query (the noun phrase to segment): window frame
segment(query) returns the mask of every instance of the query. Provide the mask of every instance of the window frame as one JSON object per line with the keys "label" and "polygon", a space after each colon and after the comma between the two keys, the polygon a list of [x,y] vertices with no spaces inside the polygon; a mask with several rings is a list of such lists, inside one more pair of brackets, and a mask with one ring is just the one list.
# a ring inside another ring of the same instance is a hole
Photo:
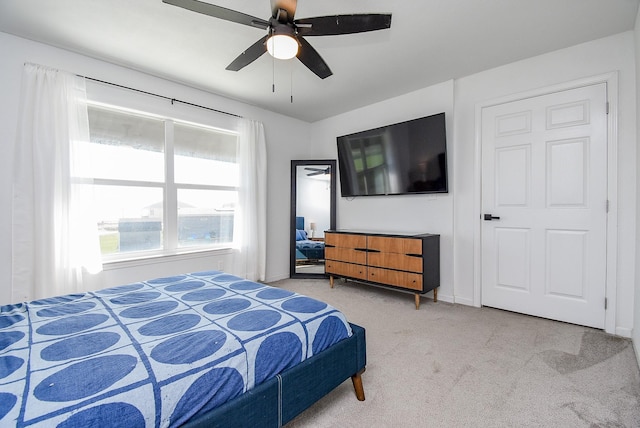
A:
{"label": "window frame", "polygon": [[[208,130],[236,136],[236,149],[239,142],[238,131],[229,126],[225,127],[218,126],[208,123],[186,119],[183,111],[178,114],[170,114],[166,111],[162,112],[145,111],[116,104],[97,100],[98,97],[90,97],[87,102],[88,107],[111,110],[121,113],[161,120],[164,128],[164,181],[152,181],[99,178],[93,178],[93,185],[135,187],[158,188],[162,190],[163,197],[162,248],[154,250],[145,250],[105,254],[101,256],[103,264],[135,264],[142,263],[146,260],[187,255],[192,254],[198,255],[220,253],[228,253],[235,246],[234,242],[229,243],[180,247],[179,242],[178,219],[178,191],[183,189],[192,190],[232,191],[239,192],[239,186],[232,186],[180,183],[176,183],[175,176],[175,151],[174,130],[176,124],[201,128]],[[234,223],[236,218],[234,214]]]}

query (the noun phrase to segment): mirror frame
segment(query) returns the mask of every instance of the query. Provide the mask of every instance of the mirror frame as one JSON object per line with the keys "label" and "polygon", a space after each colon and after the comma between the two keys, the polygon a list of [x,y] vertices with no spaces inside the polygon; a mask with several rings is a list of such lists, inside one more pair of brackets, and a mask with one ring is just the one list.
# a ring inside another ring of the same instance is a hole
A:
{"label": "mirror frame", "polygon": [[330,190],[330,229],[336,229],[336,218],[337,162],[335,159],[315,159],[311,160],[291,160],[291,174],[290,235],[290,278],[317,278],[326,277],[325,273],[296,273],[296,257],[295,246],[296,232],[297,188],[297,166],[328,165],[331,167]]}

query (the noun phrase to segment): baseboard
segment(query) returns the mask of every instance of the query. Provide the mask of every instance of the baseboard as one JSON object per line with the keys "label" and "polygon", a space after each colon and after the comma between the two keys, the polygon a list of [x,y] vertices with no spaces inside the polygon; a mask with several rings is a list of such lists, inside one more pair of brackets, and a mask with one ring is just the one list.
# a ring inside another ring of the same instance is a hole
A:
{"label": "baseboard", "polygon": [[266,278],[264,282],[266,283],[270,283],[278,281],[284,279],[288,279],[290,276],[289,272],[280,274],[272,275],[271,275]]}
{"label": "baseboard", "polygon": [[628,328],[618,327],[616,327],[615,334],[618,336],[627,338],[631,338],[632,336],[632,329]]}
{"label": "baseboard", "polygon": [[474,304],[473,299],[469,299],[465,298],[455,297],[452,301],[453,303],[470,306],[474,306]]}
{"label": "baseboard", "polygon": [[635,352],[636,360],[637,363],[640,370],[640,343],[636,343],[638,342],[632,340],[632,344]]}
{"label": "baseboard", "polygon": [[[437,298],[438,296],[438,301],[440,301],[450,303],[455,303],[455,301],[454,297],[450,295],[442,294],[439,292]],[[432,293],[427,293],[426,296],[432,298]]]}

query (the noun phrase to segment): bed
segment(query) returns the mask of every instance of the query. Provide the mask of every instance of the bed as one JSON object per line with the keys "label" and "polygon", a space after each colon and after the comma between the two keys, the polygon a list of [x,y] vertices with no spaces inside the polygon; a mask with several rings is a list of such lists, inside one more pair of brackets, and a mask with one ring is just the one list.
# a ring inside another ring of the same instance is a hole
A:
{"label": "bed", "polygon": [[296,216],[296,262],[311,262],[324,260],[324,242],[310,239],[304,229],[304,217]]}
{"label": "bed", "polygon": [[169,426],[206,427],[250,426],[275,427],[284,425],[351,376],[357,399],[364,400],[361,376],[366,364],[365,330],[347,321],[344,315],[328,304],[290,291],[249,281],[216,270],[155,279],[97,291],[70,295],[0,307],[0,426],[39,426],[76,427],[94,426],[161,427]]}

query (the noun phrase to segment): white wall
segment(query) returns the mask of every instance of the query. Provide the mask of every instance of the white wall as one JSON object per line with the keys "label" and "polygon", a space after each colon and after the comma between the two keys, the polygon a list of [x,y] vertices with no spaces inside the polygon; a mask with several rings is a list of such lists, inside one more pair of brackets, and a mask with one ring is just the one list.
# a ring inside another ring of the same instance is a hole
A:
{"label": "white wall", "polygon": [[481,219],[475,200],[480,195],[477,184],[476,121],[476,107],[486,101],[611,72],[619,72],[617,216],[617,284],[607,284],[616,287],[617,297],[615,304],[615,334],[629,337],[633,326],[636,248],[636,93],[634,37],[633,31],[617,35],[539,56],[420,90],[313,124],[312,131],[318,156],[336,157],[335,136],[442,111],[446,111],[449,153],[450,194],[441,196],[414,196],[346,199],[340,198],[338,204],[338,227],[383,231],[432,232],[442,234],[441,255],[441,289],[438,294],[442,299],[470,305],[479,304],[480,300],[475,291],[476,271],[474,267],[477,242],[474,233]]}
{"label": "white wall", "polygon": [[[638,266],[640,266],[640,228],[636,227],[636,255],[635,290],[634,321],[633,325],[632,338],[639,366],[640,366],[640,278]],[[636,87],[636,143],[640,140],[640,44],[640,8],[636,17],[635,34],[635,53],[636,67],[635,71]],[[637,202],[636,225],[640,223],[640,197]],[[640,150],[637,150],[636,170],[640,169]],[[637,175],[636,187],[640,189],[640,174]]]}
{"label": "white wall", "polygon": [[[445,301],[454,301],[453,286],[453,193],[432,195],[407,195],[351,198],[342,198],[338,190],[336,227],[340,229],[402,233],[433,233],[441,235],[441,286],[438,292],[438,298]],[[337,158],[337,148],[336,137],[342,135],[438,113],[445,112],[448,141],[448,166],[450,179],[449,188],[453,187],[454,176],[452,172],[456,167],[452,161],[456,145],[452,143],[453,129],[453,80],[375,104],[312,124],[311,134],[314,138],[315,156],[319,158]]]}
{"label": "white wall", "polygon": [[476,186],[476,105],[489,100],[616,71],[619,73],[618,110],[618,125],[617,236],[617,284],[608,284],[609,288],[617,285],[615,333],[624,336],[630,336],[633,320],[633,305],[635,274],[636,196],[636,126],[634,46],[633,32],[627,32],[521,61],[456,80],[455,115],[456,156],[455,161],[455,195],[456,199],[455,222],[456,236],[454,254],[456,298],[479,302],[473,287],[475,277],[474,264],[474,231],[479,221],[479,212],[475,212],[474,197],[478,194]]}
{"label": "white wall", "polygon": [[[304,217],[305,222],[304,227],[308,234],[310,231],[310,223],[313,222],[317,225],[313,237],[324,237],[324,231],[330,229],[330,212],[331,190],[329,176],[322,176],[323,178],[316,178],[307,176],[308,171],[299,165],[297,173],[296,194],[296,215]],[[321,167],[321,165],[311,165],[311,167]]]}
{"label": "white wall", "polygon": [[[11,194],[13,149],[17,123],[22,70],[24,62],[31,62],[83,75],[229,112],[262,121],[265,126],[268,163],[267,280],[276,280],[289,276],[289,203],[290,159],[307,157],[307,147],[299,141],[308,141],[309,124],[245,104],[119,66],[0,32],[0,50],[2,57],[0,64],[0,91],[2,98],[0,105],[0,191],[0,274],[0,305],[14,302],[10,293],[11,275]],[[95,281],[97,286],[110,286],[161,275],[169,275],[187,271],[218,268],[221,262],[223,268],[229,269],[230,254],[222,254],[215,257],[175,258],[147,264],[136,270],[126,263],[110,267]]]}

